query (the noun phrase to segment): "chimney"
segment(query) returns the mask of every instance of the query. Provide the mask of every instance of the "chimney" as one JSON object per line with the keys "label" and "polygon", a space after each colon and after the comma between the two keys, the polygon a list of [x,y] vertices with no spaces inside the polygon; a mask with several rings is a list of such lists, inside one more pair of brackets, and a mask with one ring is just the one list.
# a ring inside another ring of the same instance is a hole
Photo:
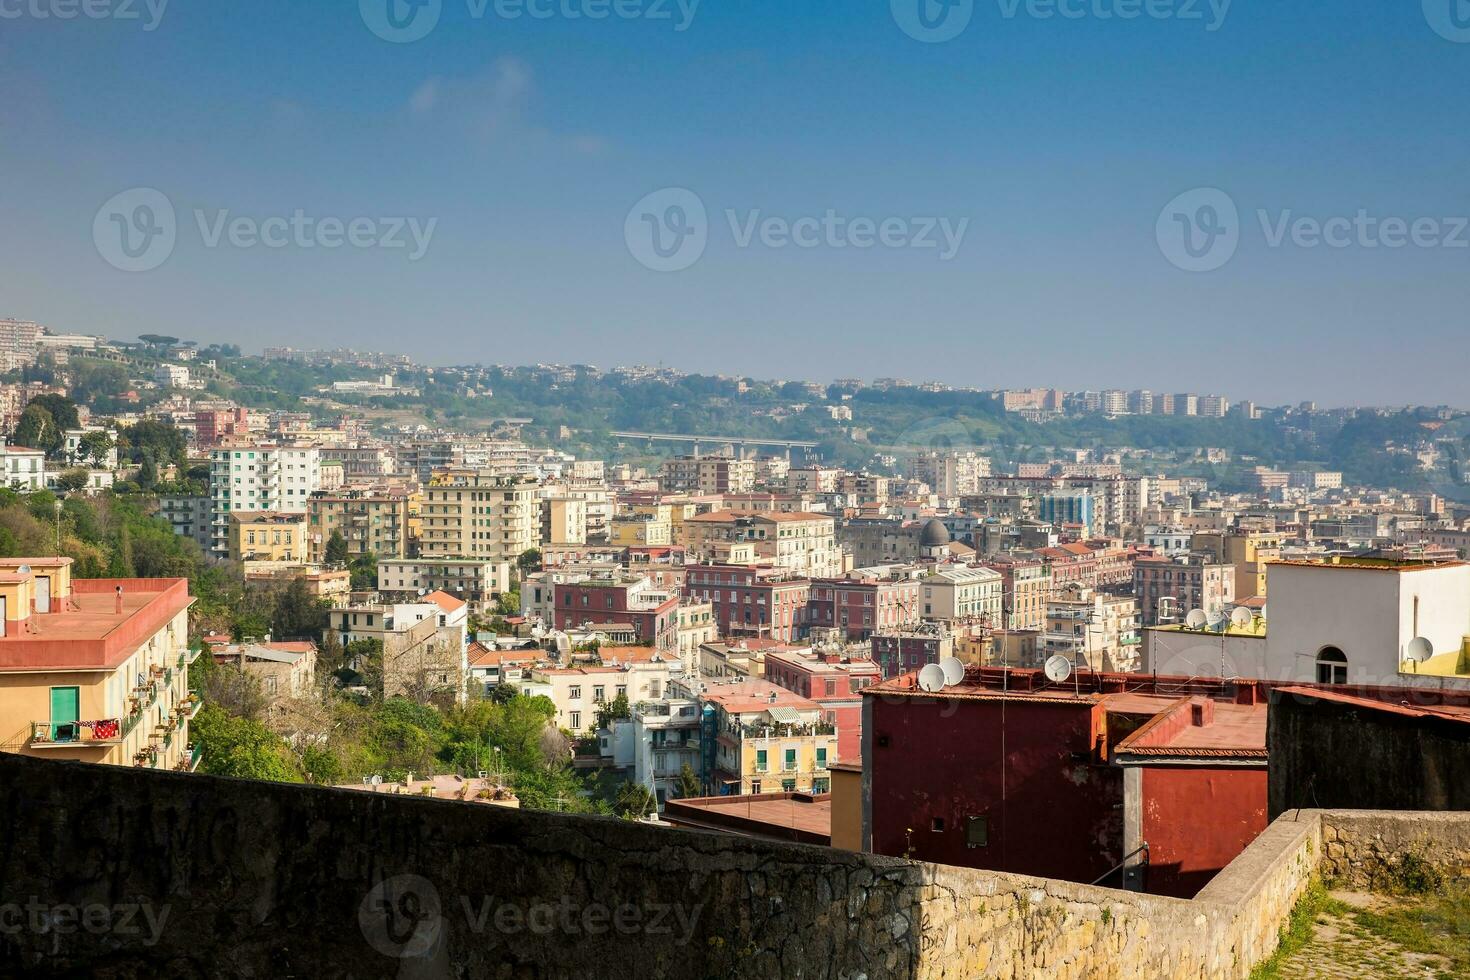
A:
{"label": "chimney", "polygon": [[119,615],[123,613],[123,586],[117,585],[115,591],[115,605],[114,612]]}
{"label": "chimney", "polygon": [[1191,698],[1190,707],[1190,727],[1207,727],[1213,724],[1214,718],[1214,701],[1208,698],[1198,696]]}

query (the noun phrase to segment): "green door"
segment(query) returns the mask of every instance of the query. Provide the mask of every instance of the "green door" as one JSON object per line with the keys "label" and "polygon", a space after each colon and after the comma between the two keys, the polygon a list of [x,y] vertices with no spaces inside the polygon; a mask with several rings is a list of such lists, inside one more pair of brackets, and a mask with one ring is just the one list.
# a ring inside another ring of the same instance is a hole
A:
{"label": "green door", "polygon": [[80,737],[75,723],[79,720],[79,687],[56,687],[51,689],[51,733],[53,740],[62,737],[57,733],[64,728],[70,725],[70,737],[74,739]]}

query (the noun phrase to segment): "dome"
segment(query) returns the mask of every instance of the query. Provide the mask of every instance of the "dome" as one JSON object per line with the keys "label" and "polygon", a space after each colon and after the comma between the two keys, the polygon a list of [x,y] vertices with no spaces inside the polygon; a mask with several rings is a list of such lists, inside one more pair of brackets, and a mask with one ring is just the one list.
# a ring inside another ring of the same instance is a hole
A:
{"label": "dome", "polygon": [[946,526],[938,518],[928,520],[922,531],[919,543],[921,548],[934,548],[946,546],[951,542],[951,536]]}

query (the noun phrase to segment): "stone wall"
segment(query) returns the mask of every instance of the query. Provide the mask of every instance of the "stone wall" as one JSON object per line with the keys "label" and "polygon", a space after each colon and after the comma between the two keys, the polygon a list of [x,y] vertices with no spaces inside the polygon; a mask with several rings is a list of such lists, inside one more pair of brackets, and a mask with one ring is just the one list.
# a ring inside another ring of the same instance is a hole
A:
{"label": "stone wall", "polygon": [[1315,813],[1287,814],[1192,901],[804,846],[487,806],[59,762],[0,754],[0,961],[30,975],[213,976],[655,978],[788,977],[879,980],[883,978],[1241,978],[1274,947],[1280,926],[1318,865],[1323,819]]}
{"label": "stone wall", "polygon": [[1470,877],[1470,813],[1456,812],[1407,814],[1396,811],[1328,811],[1323,813],[1323,855],[1319,874],[1325,879],[1372,890],[1391,889],[1401,884],[1405,872],[1414,873],[1414,865],[1427,866],[1445,877]]}

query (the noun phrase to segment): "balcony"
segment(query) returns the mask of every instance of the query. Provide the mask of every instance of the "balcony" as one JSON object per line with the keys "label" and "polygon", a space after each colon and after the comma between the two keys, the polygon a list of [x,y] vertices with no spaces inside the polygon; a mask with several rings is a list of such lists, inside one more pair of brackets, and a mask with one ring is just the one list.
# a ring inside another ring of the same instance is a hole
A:
{"label": "balcony", "polygon": [[174,767],[175,771],[196,772],[202,760],[202,746],[197,743],[189,743],[179,761]]}
{"label": "balcony", "polygon": [[32,721],[28,744],[31,749],[76,748],[102,747],[120,744],[128,733],[120,719],[105,719],[101,720],[57,723],[46,721]]}
{"label": "balcony", "polygon": [[202,697],[196,692],[191,691],[187,696],[175,709],[176,715],[181,722],[192,720],[198,713],[203,705]]}

